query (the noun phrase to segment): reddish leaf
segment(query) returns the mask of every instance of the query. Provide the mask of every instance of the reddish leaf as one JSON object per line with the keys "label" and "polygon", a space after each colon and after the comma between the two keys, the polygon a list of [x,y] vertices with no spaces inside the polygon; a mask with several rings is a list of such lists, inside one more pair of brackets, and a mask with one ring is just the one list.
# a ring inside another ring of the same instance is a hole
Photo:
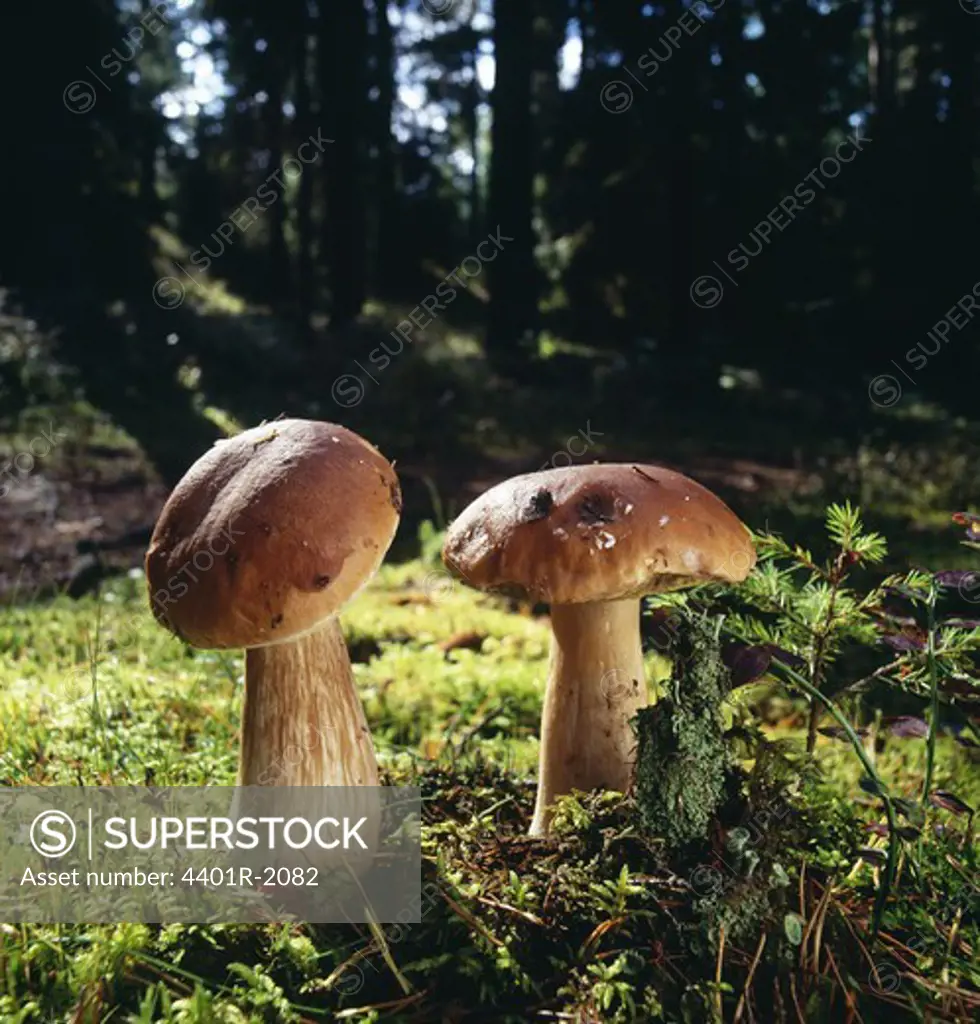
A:
{"label": "reddish leaf", "polygon": [[738,687],[750,683],[763,676],[770,668],[772,656],[765,646],[755,646],[742,649],[736,653],[731,668],[731,678],[733,687]]}
{"label": "reddish leaf", "polygon": [[806,671],[806,663],[803,658],[772,643],[766,643],[749,646],[737,643],[729,643],[722,648],[722,659],[731,671],[733,686],[745,685],[764,675],[770,668],[773,661],[787,666],[801,673]]}
{"label": "reddish leaf", "polygon": [[[840,726],[835,725],[831,726],[821,727],[818,731],[826,737],[849,742],[850,738],[845,730]],[[868,730],[865,728],[854,727],[854,732],[859,736],[863,737],[868,735]]]}
{"label": "reddish leaf", "polygon": [[879,866],[884,866],[887,862],[887,854],[883,851],[876,848],[865,847],[858,850],[858,852],[863,859],[869,863]]}
{"label": "reddish leaf", "polygon": [[946,810],[958,815],[965,814],[972,814],[974,809],[956,796],[948,791],[942,790],[935,790],[929,795],[929,800],[935,807]]}
{"label": "reddish leaf", "polygon": [[972,682],[971,677],[960,675],[955,675],[942,678],[938,686],[944,694],[958,696],[980,698],[980,688]]}
{"label": "reddish leaf", "polygon": [[741,643],[732,641],[722,644],[721,653],[722,660],[726,667],[730,669],[734,666],[735,661],[740,652],[745,649],[745,645]]}
{"label": "reddish leaf", "polygon": [[945,587],[960,588],[966,584],[969,588],[971,584],[975,584],[978,574],[973,570],[946,570],[934,573],[934,580],[941,585]]}
{"label": "reddish leaf", "polygon": [[772,644],[765,645],[769,650],[774,660],[791,668],[800,673],[804,673],[806,669],[806,661],[800,656],[776,645]]}
{"label": "reddish leaf", "polygon": [[912,626],[916,626],[916,621],[913,617],[906,615],[895,609],[888,607],[881,607],[874,609],[869,609],[871,614],[884,622],[887,622],[899,627]]}
{"label": "reddish leaf", "polygon": [[[899,826],[896,830],[896,834],[905,841],[913,841],[918,838],[920,834],[920,830],[916,828],[908,826]],[[884,823],[874,823],[866,825],[866,830],[877,836],[886,837],[891,833],[888,825]]]}
{"label": "reddish leaf", "polygon": [[901,738],[922,738],[928,736],[929,730],[928,724],[922,719],[912,716],[898,716],[887,721],[887,726],[892,735]]}
{"label": "reddish leaf", "polygon": [[882,642],[896,651],[905,652],[919,651],[924,650],[926,643],[924,634],[920,632],[904,631],[901,633],[883,637]]}

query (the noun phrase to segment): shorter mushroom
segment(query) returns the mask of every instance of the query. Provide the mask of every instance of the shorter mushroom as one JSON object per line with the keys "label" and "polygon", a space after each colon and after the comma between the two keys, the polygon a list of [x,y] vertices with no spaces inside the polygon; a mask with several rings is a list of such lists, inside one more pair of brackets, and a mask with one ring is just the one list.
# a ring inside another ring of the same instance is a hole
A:
{"label": "shorter mushroom", "polygon": [[713,581],[740,582],[753,569],[756,555],[747,529],[719,498],[687,477],[659,466],[625,464],[598,464],[561,468],[519,476],[495,486],[467,507],[448,530],[442,557],[449,570],[476,588],[524,596],[551,604],[552,644],[542,721],[538,794],[530,834],[547,834],[556,798],[575,790],[610,789],[625,792],[630,785],[635,739],[629,722],[648,701],[640,632],[640,597]]}
{"label": "shorter mushroom", "polygon": [[377,786],[379,781],[375,753],[336,613],[376,572],[395,534],[402,506],[395,470],[373,446],[353,432],[329,423],[284,418],[219,442],[190,468],[168,499],[156,525],[146,557],[146,571],[153,612],[160,623],[194,647],[209,649],[247,648],[239,786]]}

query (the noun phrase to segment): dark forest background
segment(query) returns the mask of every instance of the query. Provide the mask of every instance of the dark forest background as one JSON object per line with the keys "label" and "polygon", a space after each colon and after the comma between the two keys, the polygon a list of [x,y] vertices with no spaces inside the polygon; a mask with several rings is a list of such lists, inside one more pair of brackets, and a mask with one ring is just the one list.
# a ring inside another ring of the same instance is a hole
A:
{"label": "dark forest background", "polygon": [[[969,420],[973,413],[977,355],[972,318],[917,375],[905,356],[976,282],[979,19],[972,0],[711,0],[694,19],[685,0],[455,0],[199,0],[149,7],[117,0],[77,0],[65,5],[20,4],[6,10],[0,41],[3,223],[0,244],[4,312],[48,337],[62,378],[137,439],[166,482],[174,480],[221,430],[205,409],[217,406],[247,423],[283,412],[345,421],[399,453],[489,451],[478,430],[481,415],[529,434],[548,394],[569,403],[557,434],[618,417],[649,439],[691,421],[716,438],[758,423],[757,442],[779,449],[783,424],[806,421],[815,432],[862,430],[891,403],[886,373],[910,396]],[[393,361],[405,365],[371,384],[360,370],[397,324],[497,230],[511,240]],[[738,273],[726,254],[759,248],[752,230],[855,130],[867,142]],[[201,247],[218,252],[220,227],[309,137],[334,140],[271,203],[202,270]],[[201,55],[213,60],[224,94],[195,103],[189,90]],[[8,409],[27,401],[23,374],[7,360],[0,385]],[[337,400],[333,382],[349,372],[373,390],[352,406]],[[692,285],[707,273],[725,288],[717,305],[692,301]],[[429,345],[445,347],[445,359],[422,358]],[[492,86],[476,69],[493,57]],[[469,365],[470,387],[452,376]]]}

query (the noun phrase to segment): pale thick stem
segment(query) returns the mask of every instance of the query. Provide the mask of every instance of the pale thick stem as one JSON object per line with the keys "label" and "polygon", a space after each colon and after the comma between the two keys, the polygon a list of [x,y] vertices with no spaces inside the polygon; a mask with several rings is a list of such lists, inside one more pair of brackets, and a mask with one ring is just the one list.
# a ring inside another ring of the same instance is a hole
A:
{"label": "pale thick stem", "polygon": [[332,618],[322,629],[289,642],[247,650],[239,786],[378,786],[379,782],[374,746],[355,684],[347,650],[338,621]]}
{"label": "pale thick stem", "polygon": [[538,793],[530,835],[547,834],[554,799],[575,789],[587,791],[597,788],[625,791],[631,782],[636,742],[629,721],[648,702],[640,633],[639,599],[555,606],[550,611],[553,634],[549,671],[542,718]]}

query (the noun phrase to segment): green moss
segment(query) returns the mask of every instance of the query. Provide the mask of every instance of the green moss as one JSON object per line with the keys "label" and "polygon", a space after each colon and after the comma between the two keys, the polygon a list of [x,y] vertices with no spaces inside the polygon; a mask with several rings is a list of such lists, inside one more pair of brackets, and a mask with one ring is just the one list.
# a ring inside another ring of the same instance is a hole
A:
{"label": "green moss", "polygon": [[636,799],[644,826],[674,849],[706,838],[730,789],[733,771],[732,759],[724,735],[724,723],[721,706],[730,688],[729,673],[721,658],[718,621],[695,616],[689,623],[681,640],[673,677],[667,688],[669,695],[655,705],[641,710],[635,720],[637,743]]}
{"label": "green moss", "polygon": [[[807,1011],[807,1020],[839,1020],[843,999],[824,954],[816,981],[786,937],[785,915],[800,911],[801,865],[805,862],[806,913],[813,914],[826,880],[835,891],[820,936],[844,977],[858,980],[850,995],[864,1021],[913,1019],[901,1007],[916,1000],[928,1013],[955,988],[976,992],[980,917],[974,901],[978,861],[965,819],[934,808],[921,842],[906,845],[900,893],[888,908],[887,931],[916,946],[920,971],[893,993],[867,983],[870,966],[860,947],[874,897],[872,867],[857,864],[858,847],[882,843],[864,829],[881,816],[858,786],[861,767],[846,745],[822,738],[817,749],[828,779],[818,785],[801,754],[802,739],[785,731],[741,749],[740,801],[725,799],[707,819],[706,840],[670,852],[631,800],[610,793],[574,794],[561,802],[549,841],[528,838],[548,637],[547,622],[462,586],[432,585],[430,564],[389,565],[342,615],[359,685],[388,782],[419,785],[424,794],[422,923],[383,926],[387,951],[368,928],[349,926],[0,926],[0,1020],[64,1022],[93,1019],[189,1022],[275,1020],[420,1022],[463,1018],[504,1024],[535,1019],[707,1022],[721,994],[724,1020],[732,1020],[760,937],[768,938],[750,986],[758,1020],[780,1020],[768,998],[792,1007],[792,985],[801,999],[821,986],[836,1000],[823,1016]],[[138,577],[113,581],[101,597],[0,609],[0,784],[175,784],[232,784],[237,763],[242,664],[239,652],[193,652],[156,626],[146,607],[145,582]],[[665,690],[687,724],[644,747],[645,759],[682,740],[719,779],[706,736],[718,738],[717,706],[727,687],[711,623],[694,623],[687,636],[687,658]],[[914,799],[922,785],[923,743],[882,735],[875,763],[895,793]],[[978,804],[975,751],[948,739],[940,747],[939,784]],[[886,986],[901,966],[888,944],[872,952]],[[652,784],[658,769],[651,759],[640,773]],[[722,923],[721,987],[715,986]],[[688,780],[674,776],[675,800]],[[701,829],[712,801],[702,801]]]}

